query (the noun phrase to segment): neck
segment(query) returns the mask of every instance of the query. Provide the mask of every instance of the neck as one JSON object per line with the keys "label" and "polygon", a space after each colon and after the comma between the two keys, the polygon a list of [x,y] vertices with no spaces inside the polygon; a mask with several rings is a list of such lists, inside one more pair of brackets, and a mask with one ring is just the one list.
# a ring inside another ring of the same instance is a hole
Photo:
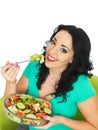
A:
{"label": "neck", "polygon": [[49,71],[49,75],[51,78],[59,80],[61,76],[62,72],[61,72],[57,70],[51,69]]}
{"label": "neck", "polygon": [[64,71],[62,70],[61,72],[61,68],[60,70],[58,69],[57,69],[50,68],[49,70],[49,74],[54,75],[62,75],[60,74]]}

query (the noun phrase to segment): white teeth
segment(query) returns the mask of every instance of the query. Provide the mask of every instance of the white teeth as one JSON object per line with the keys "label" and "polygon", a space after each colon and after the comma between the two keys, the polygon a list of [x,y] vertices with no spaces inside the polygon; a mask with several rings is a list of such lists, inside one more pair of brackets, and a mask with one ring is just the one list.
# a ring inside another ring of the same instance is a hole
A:
{"label": "white teeth", "polygon": [[50,56],[47,57],[51,60],[56,60]]}

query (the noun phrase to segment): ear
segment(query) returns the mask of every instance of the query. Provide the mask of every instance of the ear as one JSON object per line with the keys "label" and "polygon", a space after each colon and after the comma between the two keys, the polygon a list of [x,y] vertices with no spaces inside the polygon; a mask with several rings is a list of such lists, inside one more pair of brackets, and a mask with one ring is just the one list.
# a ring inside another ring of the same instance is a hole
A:
{"label": "ear", "polygon": [[74,59],[75,58],[71,58],[69,62],[70,65],[73,61]]}
{"label": "ear", "polygon": [[73,61],[68,62],[71,64],[72,62]]}

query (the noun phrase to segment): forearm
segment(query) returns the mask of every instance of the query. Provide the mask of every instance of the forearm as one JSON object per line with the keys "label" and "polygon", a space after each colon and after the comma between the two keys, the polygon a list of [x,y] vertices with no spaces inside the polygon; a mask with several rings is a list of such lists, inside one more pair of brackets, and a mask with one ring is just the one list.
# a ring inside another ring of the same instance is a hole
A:
{"label": "forearm", "polygon": [[58,118],[60,119],[60,123],[66,126],[68,126],[68,127],[73,129],[74,130],[98,130],[98,128],[96,128],[92,125],[89,123],[85,121],[81,121],[67,118],[62,117]]}
{"label": "forearm", "polygon": [[15,94],[16,92],[16,83],[11,83],[7,81],[6,82],[4,95],[4,98],[8,97],[10,94]]}

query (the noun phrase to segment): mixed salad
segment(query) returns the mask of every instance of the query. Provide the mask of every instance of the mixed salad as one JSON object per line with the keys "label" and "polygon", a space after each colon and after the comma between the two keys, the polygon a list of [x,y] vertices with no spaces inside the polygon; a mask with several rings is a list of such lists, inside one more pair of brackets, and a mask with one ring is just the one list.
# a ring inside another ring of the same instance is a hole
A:
{"label": "mixed salad", "polygon": [[35,98],[29,95],[23,94],[20,95],[18,94],[14,95],[10,95],[5,101],[5,107],[6,113],[8,117],[16,122],[20,123],[24,123],[30,125],[35,125],[33,126],[38,125],[36,126],[40,125],[44,125],[47,121],[44,119],[42,118],[46,115],[51,115],[52,111],[50,102],[45,100]]}
{"label": "mixed salad", "polygon": [[34,54],[30,56],[30,60],[33,61],[39,60],[41,64],[44,62],[44,55],[43,54],[39,55],[38,54]]}

